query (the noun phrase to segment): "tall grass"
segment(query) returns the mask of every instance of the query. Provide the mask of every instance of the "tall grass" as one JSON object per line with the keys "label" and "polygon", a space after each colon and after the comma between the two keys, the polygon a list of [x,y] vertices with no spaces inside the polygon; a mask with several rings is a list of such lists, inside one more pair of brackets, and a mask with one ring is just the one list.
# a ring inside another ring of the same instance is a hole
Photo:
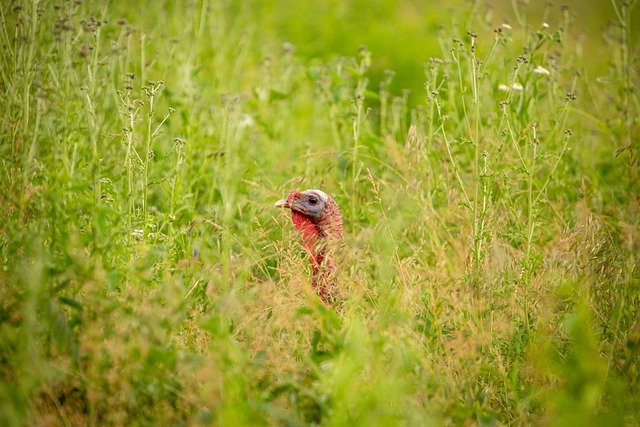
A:
{"label": "tall grass", "polygon": [[[0,235],[0,419],[3,425],[202,424],[356,425],[637,423],[640,412],[640,316],[638,174],[638,73],[632,19],[635,2],[612,2],[616,19],[603,33],[610,49],[598,58],[575,37],[570,10],[548,15],[548,23],[532,23],[521,8],[509,26],[480,3],[453,9],[431,50],[441,53],[424,61],[421,92],[399,92],[391,69],[378,78],[376,52],[363,47],[351,57],[319,57],[277,37],[284,11],[265,2],[204,2],[185,3],[14,2],[1,4]],[[291,188],[323,188],[341,204],[347,231],[338,262],[341,303],[326,309],[310,288],[309,266],[288,217],[270,207]],[[385,7],[399,11],[404,2],[389,2]]]}

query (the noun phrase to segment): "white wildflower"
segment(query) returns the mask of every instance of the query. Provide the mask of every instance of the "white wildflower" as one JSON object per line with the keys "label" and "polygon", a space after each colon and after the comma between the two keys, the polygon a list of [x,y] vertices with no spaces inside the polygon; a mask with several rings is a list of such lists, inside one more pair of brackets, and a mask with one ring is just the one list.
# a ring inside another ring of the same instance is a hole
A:
{"label": "white wildflower", "polygon": [[545,29],[549,29],[550,27],[548,23],[544,22],[543,21],[542,26]]}
{"label": "white wildflower", "polygon": [[550,71],[546,69],[541,66],[537,66],[533,71],[534,74],[545,75],[550,75]]}
{"label": "white wildflower", "polygon": [[289,41],[285,41],[282,45],[282,49],[286,52],[284,53],[291,53],[295,50],[295,46],[290,42]]}
{"label": "white wildflower", "polygon": [[241,128],[245,128],[253,126],[255,122],[252,116],[248,114],[244,114],[242,118],[239,123],[239,127]]}
{"label": "white wildflower", "polygon": [[138,240],[140,240],[144,235],[144,230],[139,228],[135,228],[130,234]]}
{"label": "white wildflower", "polygon": [[520,84],[516,82],[512,84],[511,88],[516,91],[523,91],[524,87]]}
{"label": "white wildflower", "polygon": [[510,90],[511,88],[508,86],[504,84],[499,84],[498,86],[498,90],[506,92]]}

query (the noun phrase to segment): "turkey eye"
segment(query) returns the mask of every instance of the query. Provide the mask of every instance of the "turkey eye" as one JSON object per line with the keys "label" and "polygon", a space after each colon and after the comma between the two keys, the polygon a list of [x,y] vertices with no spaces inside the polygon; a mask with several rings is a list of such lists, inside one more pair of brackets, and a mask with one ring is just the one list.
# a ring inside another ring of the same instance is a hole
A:
{"label": "turkey eye", "polygon": [[318,199],[314,196],[310,196],[308,200],[309,204],[314,205],[316,205],[318,203]]}

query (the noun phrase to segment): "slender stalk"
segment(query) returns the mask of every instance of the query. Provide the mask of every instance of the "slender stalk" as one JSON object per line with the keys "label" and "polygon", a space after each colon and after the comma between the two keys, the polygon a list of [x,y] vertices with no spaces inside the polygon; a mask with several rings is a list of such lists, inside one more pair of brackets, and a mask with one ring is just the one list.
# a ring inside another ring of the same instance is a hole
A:
{"label": "slender stalk", "polygon": [[432,157],[432,153],[434,149],[434,137],[435,131],[434,127],[436,98],[438,89],[437,80],[438,69],[436,64],[433,64],[430,71],[429,77],[426,83],[428,111],[427,127],[426,146],[422,156],[429,166],[429,175],[431,182],[431,189],[427,193],[429,206],[433,206],[432,195],[433,191],[438,187],[439,183],[438,176]]}
{"label": "slender stalk", "polygon": [[531,252],[535,230],[535,217],[536,207],[533,194],[534,190],[534,176],[536,164],[538,143],[537,136],[537,126],[534,122],[532,125],[532,155],[527,170],[528,177],[527,186],[527,204],[528,208],[527,221],[527,233],[525,245],[524,285],[524,313],[526,330],[530,331],[530,321],[529,323],[530,313],[529,301],[530,295],[530,283],[533,271],[533,262],[531,259]]}
{"label": "slender stalk", "polygon": [[[354,100],[355,116],[353,117],[352,128],[353,143],[352,148],[351,191],[353,195],[357,194],[357,184],[359,177],[359,158],[358,160],[359,145],[364,117],[364,93],[367,83],[366,78],[359,81]],[[356,203],[351,203],[351,224],[355,226],[356,220]]]}
{"label": "slender stalk", "polygon": [[34,0],[31,4],[29,46],[25,65],[23,64],[27,81],[23,88],[23,102],[22,121],[23,135],[27,134],[29,125],[31,98],[30,94],[33,74],[33,61],[35,53],[38,24],[38,15],[37,11],[38,7],[38,1]]}
{"label": "slender stalk", "polygon": [[[361,134],[366,117],[366,113],[364,110],[364,101],[365,93],[368,83],[368,79],[364,77],[365,74],[370,65],[370,53],[363,49],[361,52],[361,59],[358,71],[358,79],[353,103],[355,116],[354,114],[352,125],[352,134],[353,138],[352,153],[351,184],[351,195],[357,195],[357,184],[359,180],[360,168],[358,156]],[[356,221],[356,202],[351,204],[351,221],[352,227],[355,227]]]}
{"label": "slender stalk", "polygon": [[[630,3],[626,1],[622,1],[620,10],[621,16],[620,24],[622,30],[621,53],[623,80],[623,100],[625,123],[626,143],[629,144],[631,153],[630,162],[635,162],[634,156],[638,154],[634,152],[632,133],[632,125],[634,120],[631,109],[630,100],[630,96],[633,92],[631,62],[629,58],[629,36],[631,25]],[[637,173],[637,168],[632,168],[632,173]],[[635,1],[632,5],[635,6]]]}
{"label": "slender stalk", "polygon": [[154,113],[155,90],[156,90],[154,83],[150,83],[148,98],[149,107],[148,108],[145,144],[143,167],[143,195],[142,199],[143,215],[143,222],[145,229],[147,225],[148,195],[150,159],[152,155],[151,148],[153,135],[152,134],[152,124]]}
{"label": "slender stalk", "polygon": [[184,162],[184,146],[186,143],[186,141],[177,137],[174,141],[175,148],[177,153],[171,190],[170,213],[171,218],[175,215],[176,203],[180,188],[180,177],[182,166]]}
{"label": "slender stalk", "polygon": [[34,161],[36,156],[39,133],[41,118],[41,106],[42,102],[38,101],[36,103],[36,109],[35,120],[34,124],[33,133],[27,154],[24,161],[23,170],[23,186],[25,189],[28,184],[30,177],[31,171],[31,167]]}
{"label": "slender stalk", "polygon": [[95,103],[99,96],[97,92],[97,86],[96,75],[98,68],[98,57],[100,42],[101,26],[97,25],[94,31],[94,46],[93,53],[91,60],[88,64],[88,87],[86,88],[85,99],[87,110],[87,116],[89,136],[91,148],[91,159],[92,181],[95,202],[98,203],[102,194],[100,178],[100,159],[99,138],[100,124],[98,123],[97,110]]}
{"label": "slender stalk", "polygon": [[137,109],[132,104],[131,95],[129,91],[125,103],[128,113],[128,123],[125,131],[126,139],[126,145],[125,166],[127,170],[127,189],[128,211],[128,219],[130,228],[132,227],[135,212],[134,193],[134,176],[133,153],[135,153],[134,140],[133,134],[137,113]]}
{"label": "slender stalk", "polygon": [[441,121],[440,128],[447,151],[447,154],[450,161],[454,170],[454,173],[464,197],[464,201],[467,207],[471,207],[471,202],[460,174],[459,168],[452,155],[451,145],[444,126],[444,119],[439,102],[438,102],[436,98],[435,103],[439,120]]}
{"label": "slender stalk", "polygon": [[474,245],[474,269],[476,273],[479,271],[482,258],[482,244],[484,233],[484,219],[486,211],[486,199],[480,205],[480,192],[485,193],[484,188],[484,179],[480,169],[480,157],[481,153],[480,140],[480,123],[481,119],[480,112],[480,102],[478,94],[478,76],[477,74],[479,65],[475,53],[475,44],[476,38],[475,34],[471,34],[471,45],[470,49],[471,61],[470,67],[472,88],[472,96],[474,108],[475,122],[474,135],[472,136],[474,149],[474,172],[475,178],[473,212],[474,219],[473,223]]}
{"label": "slender stalk", "polygon": [[[537,129],[535,125],[533,128],[532,155],[527,172],[528,176],[527,193],[527,204],[528,208],[527,225],[527,231],[525,255],[528,263],[530,262],[531,249],[535,227],[535,211],[534,188],[534,176],[537,157],[537,149],[538,145],[537,138]],[[531,275],[530,263],[525,272],[526,283],[530,281]]]}

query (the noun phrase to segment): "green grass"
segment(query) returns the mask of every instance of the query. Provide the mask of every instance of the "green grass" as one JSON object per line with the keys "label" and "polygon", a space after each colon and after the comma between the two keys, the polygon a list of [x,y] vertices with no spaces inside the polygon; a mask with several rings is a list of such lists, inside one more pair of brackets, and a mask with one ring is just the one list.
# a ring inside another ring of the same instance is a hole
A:
{"label": "green grass", "polygon": [[[637,425],[640,418],[640,185],[638,136],[640,108],[635,2],[597,5],[591,14],[550,5],[548,11],[464,3],[443,14],[444,6],[397,0],[384,2],[315,2],[306,9],[294,2],[243,2],[5,2],[1,3],[0,54],[0,424],[5,425],[256,425],[413,425],[470,424]],[[325,308],[310,288],[310,268],[288,217],[271,205],[291,189],[321,188],[336,198],[343,212],[346,235],[338,257],[341,303],[333,310]],[[602,10],[614,18],[607,26],[586,25]]]}

